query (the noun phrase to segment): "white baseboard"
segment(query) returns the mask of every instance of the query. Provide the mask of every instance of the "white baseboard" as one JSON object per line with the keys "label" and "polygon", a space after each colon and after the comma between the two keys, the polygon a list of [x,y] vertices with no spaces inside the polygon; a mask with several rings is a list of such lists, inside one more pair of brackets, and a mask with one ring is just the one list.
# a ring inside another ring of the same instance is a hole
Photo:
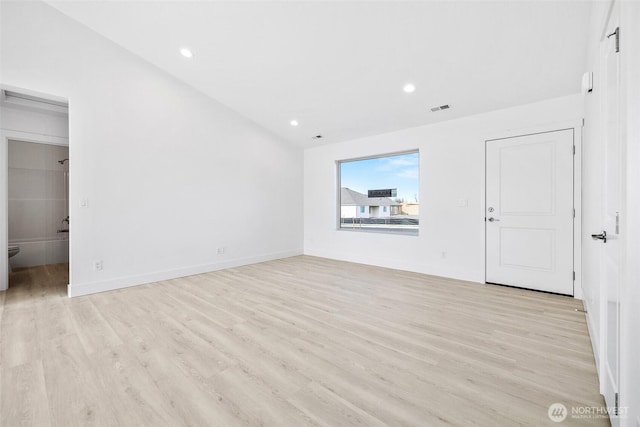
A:
{"label": "white baseboard", "polygon": [[369,265],[397,270],[406,271],[433,276],[483,284],[485,283],[483,276],[482,278],[477,274],[462,274],[457,270],[444,270],[425,268],[425,265],[418,265],[411,263],[400,263],[383,259],[377,259],[369,257],[360,257],[356,255],[340,256],[328,252],[312,250],[314,251],[306,250],[304,255],[314,256],[324,258],[340,261]]}
{"label": "white baseboard", "polygon": [[68,297],[74,297],[109,291],[123,288],[130,287],[199,274],[236,267],[300,255],[304,254],[302,248],[288,251],[261,255],[252,257],[236,259],[218,263],[193,266],[177,269],[134,276],[122,277],[103,281],[72,285],[68,285]]}

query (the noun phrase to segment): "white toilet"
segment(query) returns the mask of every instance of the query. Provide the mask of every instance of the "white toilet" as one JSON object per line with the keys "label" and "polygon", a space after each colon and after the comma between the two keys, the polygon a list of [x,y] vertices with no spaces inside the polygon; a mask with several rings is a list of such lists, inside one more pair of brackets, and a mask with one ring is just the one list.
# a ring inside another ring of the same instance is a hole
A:
{"label": "white toilet", "polygon": [[[20,247],[17,245],[9,245],[8,248],[8,257],[9,259],[16,255],[20,252]],[[12,269],[11,262],[8,263],[9,271],[10,272],[12,272]]]}
{"label": "white toilet", "polygon": [[17,245],[10,245],[8,248],[8,257],[11,258],[16,255],[20,252],[20,247]]}

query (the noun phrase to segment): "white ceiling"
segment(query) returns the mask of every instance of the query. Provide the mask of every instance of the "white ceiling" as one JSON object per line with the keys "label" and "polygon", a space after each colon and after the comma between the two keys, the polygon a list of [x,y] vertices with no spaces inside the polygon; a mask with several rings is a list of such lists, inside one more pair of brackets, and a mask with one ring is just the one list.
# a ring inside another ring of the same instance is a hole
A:
{"label": "white ceiling", "polygon": [[[62,12],[286,139],[304,147],[362,137],[576,93],[586,66],[586,43],[590,3],[579,1],[428,1],[351,1],[276,2],[266,1],[55,1],[47,2]],[[188,61],[178,53],[181,47],[189,47],[196,57]],[[418,87],[413,94],[403,93],[402,88],[409,81]],[[450,103],[451,109],[432,114],[429,108]],[[295,128],[288,124],[293,118],[301,123]],[[319,141],[310,138],[317,134],[325,136]]]}

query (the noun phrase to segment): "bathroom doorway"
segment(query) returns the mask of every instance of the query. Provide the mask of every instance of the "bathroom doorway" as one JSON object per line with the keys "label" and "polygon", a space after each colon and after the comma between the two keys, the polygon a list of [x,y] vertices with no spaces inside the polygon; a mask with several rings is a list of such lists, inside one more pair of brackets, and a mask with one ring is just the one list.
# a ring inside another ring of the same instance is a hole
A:
{"label": "bathroom doorway", "polygon": [[1,241],[7,242],[0,250],[0,280],[0,291],[12,288],[11,295],[34,296],[42,297],[46,294],[65,295],[69,279],[69,234],[70,226],[69,201],[69,180],[68,107],[66,101],[42,96],[26,91],[8,89],[3,87],[0,93],[0,119],[2,165],[3,169],[0,196],[5,205],[4,228]]}
{"label": "bathroom doorway", "polygon": [[36,277],[50,278],[54,275],[60,276],[56,281],[67,280],[63,270],[68,270],[69,254],[69,228],[68,181],[69,151],[67,146],[28,142],[9,139],[8,144],[8,225],[9,287],[20,285],[32,280]]}

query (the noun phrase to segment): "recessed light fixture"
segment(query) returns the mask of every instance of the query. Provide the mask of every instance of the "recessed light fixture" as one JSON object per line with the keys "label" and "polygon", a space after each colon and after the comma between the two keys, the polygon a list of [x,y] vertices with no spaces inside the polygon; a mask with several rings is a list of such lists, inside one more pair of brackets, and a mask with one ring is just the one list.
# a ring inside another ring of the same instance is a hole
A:
{"label": "recessed light fixture", "polygon": [[299,124],[300,123],[296,120],[292,120],[291,119],[290,124],[293,127],[297,127]]}
{"label": "recessed light fixture", "polygon": [[416,89],[415,85],[410,83],[404,85],[403,90],[405,93],[413,93]]}
{"label": "recessed light fixture", "polygon": [[181,55],[185,57],[190,59],[193,58],[193,54],[192,51],[186,48],[181,48],[180,51]]}

